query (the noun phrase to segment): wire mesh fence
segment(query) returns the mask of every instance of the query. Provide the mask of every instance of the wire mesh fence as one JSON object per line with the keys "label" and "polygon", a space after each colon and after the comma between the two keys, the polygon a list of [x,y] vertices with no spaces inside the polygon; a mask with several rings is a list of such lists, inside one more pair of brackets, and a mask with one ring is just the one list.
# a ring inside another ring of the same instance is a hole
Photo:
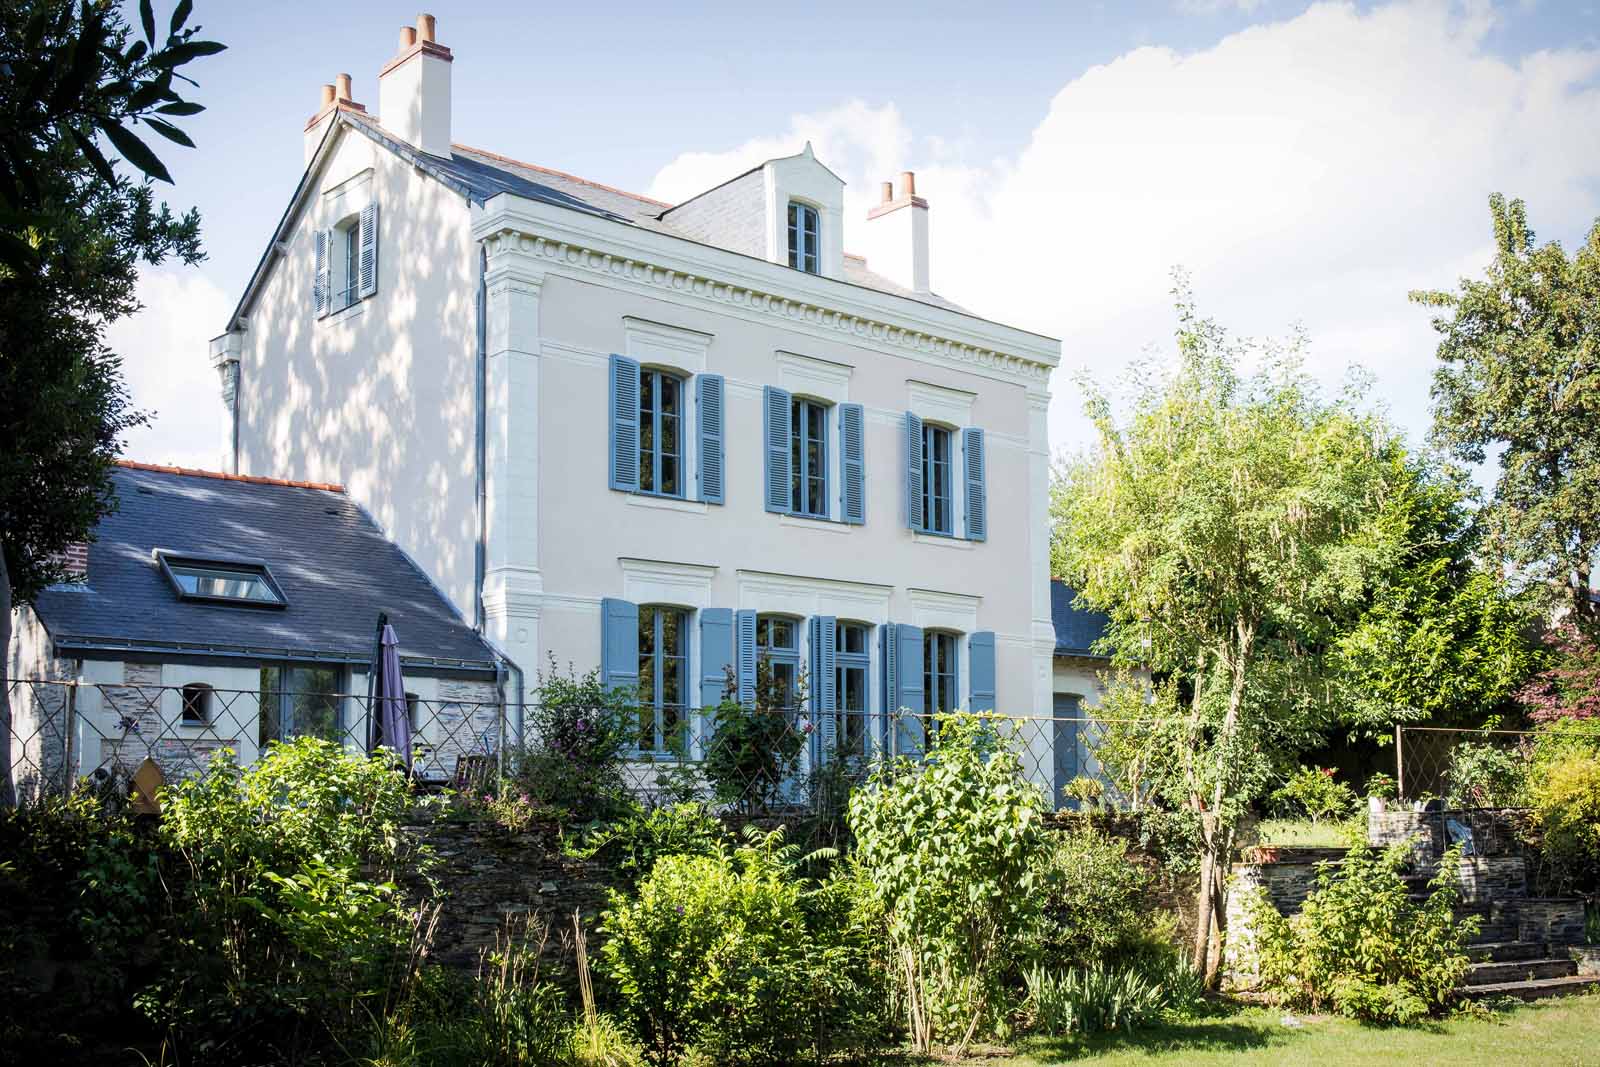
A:
{"label": "wire mesh fence", "polygon": [[[148,759],[168,783],[199,773],[215,758],[254,763],[272,742],[308,736],[326,739],[355,754],[388,749],[374,701],[301,676],[263,672],[260,689],[226,690],[203,685],[117,684],[24,679],[5,681],[13,714],[7,755],[19,798],[60,795],[86,784],[127,783]],[[701,798],[733,812],[761,815],[836,810],[850,790],[887,759],[923,757],[938,748],[937,716],[843,710],[819,719],[805,710],[731,713],[724,710],[687,709],[665,721],[644,711],[608,758],[608,779],[644,803]],[[548,720],[543,705],[407,695],[410,759],[405,769],[420,789],[475,789],[503,776],[518,777],[537,791],[540,773],[566,775],[587,756],[531,725]],[[1138,800],[1138,768],[1121,770],[1115,787],[1101,756],[1161,724],[1083,717],[999,716],[998,737],[1018,755],[1024,773],[1059,809],[1090,801],[1115,806]]]}
{"label": "wire mesh fence", "polygon": [[[1395,735],[1396,782],[1398,797],[1407,800],[1436,800],[1450,809],[1517,807],[1523,805],[1524,786],[1530,782],[1540,739],[1548,735],[1539,731],[1424,727],[1397,727]],[[1572,724],[1577,733],[1600,743],[1600,725]]]}

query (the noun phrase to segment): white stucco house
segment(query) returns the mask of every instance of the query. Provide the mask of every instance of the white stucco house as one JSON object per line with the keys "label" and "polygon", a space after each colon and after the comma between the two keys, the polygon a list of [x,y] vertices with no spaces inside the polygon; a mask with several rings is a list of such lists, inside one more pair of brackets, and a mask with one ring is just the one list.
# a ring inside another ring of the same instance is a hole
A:
{"label": "white stucco house", "polygon": [[224,470],[342,484],[530,687],[547,662],[601,668],[610,683],[642,687],[641,752],[663,752],[699,709],[720,700],[728,667],[746,690],[760,656],[790,677],[805,676],[818,733],[854,747],[919,745],[918,726],[894,727],[887,712],[995,709],[1020,716],[1052,713],[1057,645],[1048,574],[1048,376],[1060,359],[1059,341],[982,318],[930,290],[929,205],[906,172],[863,218],[845,219],[842,181],[806,145],[673,205],[452,141],[453,55],[423,15],[378,75],[375,110],[354,101],[350,76],[340,75],[305,126],[305,171],[211,355],[228,413]]}

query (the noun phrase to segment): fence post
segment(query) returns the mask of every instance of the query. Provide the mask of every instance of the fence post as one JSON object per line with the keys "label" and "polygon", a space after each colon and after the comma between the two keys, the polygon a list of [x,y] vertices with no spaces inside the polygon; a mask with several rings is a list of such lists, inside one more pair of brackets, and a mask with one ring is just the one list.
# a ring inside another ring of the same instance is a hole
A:
{"label": "fence post", "polygon": [[74,741],[76,730],[78,684],[74,681],[68,685],[64,721],[62,781],[62,796],[70,795],[76,782],[76,768],[75,764],[76,748]]}
{"label": "fence post", "polygon": [[1396,724],[1395,729],[1396,757],[1396,789],[1397,799],[1405,798],[1403,752],[1403,734],[1401,725]]}

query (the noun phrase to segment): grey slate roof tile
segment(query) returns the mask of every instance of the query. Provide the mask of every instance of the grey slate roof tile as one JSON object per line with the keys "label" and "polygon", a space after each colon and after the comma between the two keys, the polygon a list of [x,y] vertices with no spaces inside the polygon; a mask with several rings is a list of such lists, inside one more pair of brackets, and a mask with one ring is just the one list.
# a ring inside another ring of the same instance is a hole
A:
{"label": "grey slate roof tile", "polygon": [[1055,654],[1060,655],[1093,656],[1100,655],[1092,651],[1094,643],[1103,636],[1110,622],[1109,616],[1101,612],[1078,608],[1073,603],[1076,593],[1059,579],[1052,579],[1050,585],[1052,619],[1056,636]]}
{"label": "grey slate roof tile", "polygon": [[[343,492],[129,467],[115,469],[112,479],[120,507],[101,521],[90,549],[87,586],[48,589],[38,597],[34,608],[58,649],[131,646],[213,648],[249,653],[262,660],[309,658],[368,661],[378,612],[386,610],[400,640],[402,659],[481,671],[493,669],[493,652],[403,552]],[[283,609],[180,600],[154,560],[156,548],[205,557],[265,562],[288,600]]]}

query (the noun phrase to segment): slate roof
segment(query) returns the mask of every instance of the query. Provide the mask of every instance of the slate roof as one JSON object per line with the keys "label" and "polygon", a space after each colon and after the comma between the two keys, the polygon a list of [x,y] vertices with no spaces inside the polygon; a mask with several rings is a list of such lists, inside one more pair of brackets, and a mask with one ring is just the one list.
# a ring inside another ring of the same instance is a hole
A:
{"label": "slate roof", "polygon": [[[698,241],[662,218],[674,205],[565,173],[460,144],[452,145],[452,155],[448,158],[421,152],[385,131],[372,116],[353,111],[339,113],[355,127],[402,156],[420,164],[478,204],[504,192],[638,226],[681,239]],[[855,285],[918,301],[961,314],[973,314],[967,309],[934,293],[917,293],[870,270],[862,258],[845,255],[842,280]]]}
{"label": "slate roof", "polygon": [[[422,573],[341,489],[125,464],[111,474],[119,508],[101,520],[89,549],[87,584],[46,589],[33,605],[59,654],[101,656],[133,650],[195,658],[370,662],[376,617],[386,610],[400,640],[403,663],[446,670],[493,671],[493,652]],[[213,559],[265,562],[287,599],[284,608],[236,606],[179,599],[154,558],[156,548]]]}
{"label": "slate roof", "polygon": [[1052,618],[1056,636],[1055,654],[1099,658],[1110,658],[1092,651],[1094,643],[1103,636],[1110,621],[1108,616],[1101,612],[1078,608],[1073,605],[1076,593],[1059,579],[1052,579],[1050,585]]}

